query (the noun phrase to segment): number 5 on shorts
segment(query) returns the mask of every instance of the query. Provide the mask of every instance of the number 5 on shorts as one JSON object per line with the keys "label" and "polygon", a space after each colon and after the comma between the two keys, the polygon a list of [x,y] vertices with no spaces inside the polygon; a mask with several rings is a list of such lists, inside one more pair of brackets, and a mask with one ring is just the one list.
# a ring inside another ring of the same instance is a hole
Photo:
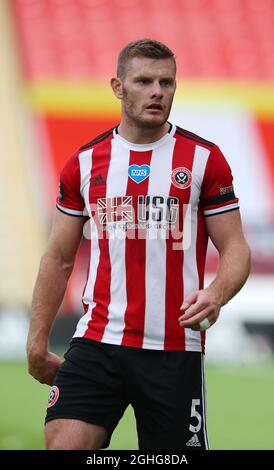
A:
{"label": "number 5 on shorts", "polygon": [[194,426],[191,424],[190,423],[189,430],[194,433],[198,433],[200,431],[202,422],[202,418],[200,414],[197,410],[196,407],[200,406],[200,399],[192,399],[191,412],[191,418],[195,418],[199,421],[198,422],[196,426]]}

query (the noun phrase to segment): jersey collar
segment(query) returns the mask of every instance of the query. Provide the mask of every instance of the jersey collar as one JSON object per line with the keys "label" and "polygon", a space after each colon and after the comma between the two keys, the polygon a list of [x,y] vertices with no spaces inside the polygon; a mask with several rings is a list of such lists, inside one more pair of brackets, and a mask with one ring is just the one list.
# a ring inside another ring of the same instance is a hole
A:
{"label": "jersey collar", "polygon": [[113,135],[115,139],[121,143],[121,145],[122,145],[131,150],[142,151],[146,151],[153,150],[159,147],[165,143],[170,140],[170,138],[174,135],[176,130],[176,126],[170,123],[169,122],[170,127],[169,131],[160,139],[154,142],[146,144],[140,144],[132,143],[125,139],[119,134],[118,129],[118,125],[117,127],[113,129]]}

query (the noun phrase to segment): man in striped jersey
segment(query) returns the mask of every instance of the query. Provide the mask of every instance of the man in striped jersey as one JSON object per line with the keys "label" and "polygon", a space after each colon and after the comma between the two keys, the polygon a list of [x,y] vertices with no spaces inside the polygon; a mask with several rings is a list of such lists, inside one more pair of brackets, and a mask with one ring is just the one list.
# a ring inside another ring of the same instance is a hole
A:
{"label": "man in striped jersey", "polygon": [[[150,40],[140,40],[129,44],[120,52],[117,75],[111,81],[112,90],[123,106],[120,126],[106,132],[82,147],[67,162],[61,174],[57,211],[49,243],[42,260],[33,296],[32,317],[27,347],[30,373],[40,382],[52,385],[46,419],[46,441],[48,449],[98,449],[108,445],[112,433],[128,405],[132,405],[135,411],[140,449],[207,449],[203,364],[205,345],[205,330],[216,322],[222,306],[239,291],[249,274],[249,249],[243,236],[237,199],[234,193],[230,168],[217,145],[167,122],[176,86],[176,65],[173,53],[163,44]],[[86,220],[89,224],[91,251],[86,285],[82,296],[84,313],[78,324],[64,362],[47,350],[49,332],[63,297]],[[218,249],[220,260],[215,279],[207,289],[202,288],[208,235]]]}

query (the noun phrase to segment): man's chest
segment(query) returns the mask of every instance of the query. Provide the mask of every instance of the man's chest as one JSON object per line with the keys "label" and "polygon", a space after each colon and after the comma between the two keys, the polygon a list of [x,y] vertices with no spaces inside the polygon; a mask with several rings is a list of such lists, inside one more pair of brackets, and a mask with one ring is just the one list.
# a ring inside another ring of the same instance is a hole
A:
{"label": "man's chest", "polygon": [[108,158],[94,158],[90,173],[85,178],[86,185],[83,189],[83,194],[88,212],[94,216],[101,225],[119,222],[130,224],[137,224],[137,227],[143,227],[148,223],[154,227],[168,229],[182,225],[184,214],[190,205],[192,210],[197,211],[199,200],[201,182],[198,174],[193,171],[191,158],[185,158],[183,153],[174,157],[174,152],[160,150],[156,153],[150,152],[120,152],[114,153]]}

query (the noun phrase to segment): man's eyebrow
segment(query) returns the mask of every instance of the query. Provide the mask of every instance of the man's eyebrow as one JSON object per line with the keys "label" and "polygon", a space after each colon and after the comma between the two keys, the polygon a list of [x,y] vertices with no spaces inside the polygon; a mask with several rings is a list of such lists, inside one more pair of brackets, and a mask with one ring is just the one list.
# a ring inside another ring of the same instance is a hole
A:
{"label": "man's eyebrow", "polygon": [[[135,80],[142,79],[149,80],[153,80],[153,77],[149,75],[136,75],[136,76],[132,78]],[[169,76],[164,76],[159,78],[160,81],[172,81],[170,82],[174,81],[174,78]]]}
{"label": "man's eyebrow", "polygon": [[161,77],[160,80],[171,81],[173,81],[176,80],[172,77]]}
{"label": "man's eyebrow", "polygon": [[133,78],[136,79],[152,79],[152,77],[148,75],[140,74],[141,75],[137,75]]}

